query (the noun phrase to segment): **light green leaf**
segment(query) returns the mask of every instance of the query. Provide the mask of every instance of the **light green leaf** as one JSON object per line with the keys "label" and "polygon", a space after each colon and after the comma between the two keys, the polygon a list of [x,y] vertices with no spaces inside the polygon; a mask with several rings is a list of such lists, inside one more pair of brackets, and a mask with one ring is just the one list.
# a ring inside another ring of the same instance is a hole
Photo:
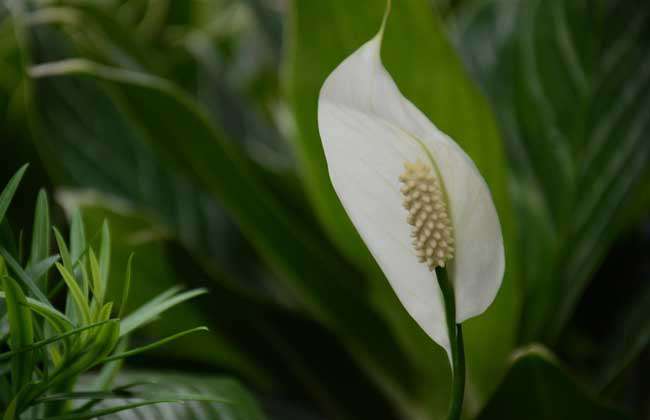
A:
{"label": "light green leaf", "polygon": [[166,293],[165,299],[155,299],[141,307],[121,320],[120,336],[124,336],[128,334],[132,331],[151,321],[168,309],[185,301],[201,295],[207,293],[206,289],[197,289],[176,294],[175,289],[172,293]]}
{"label": "light green leaf", "polygon": [[70,272],[74,272],[72,260],[68,247],[65,241],[56,227],[53,227],[54,233],[55,233],[55,237],[59,251],[64,267]]}
{"label": "light green leaf", "polygon": [[68,338],[90,329],[95,328],[108,322],[111,320],[102,321],[76,328],[68,331],[64,333],[53,336],[34,343],[28,346],[22,347],[18,349],[3,353],[0,353],[0,361],[13,357],[14,355],[33,351],[38,349]]}
{"label": "light green leaf", "polygon": [[89,260],[91,280],[92,290],[94,297],[98,302],[100,307],[103,303],[105,291],[105,285],[103,282],[102,275],[99,263],[92,248],[89,248]]}
{"label": "light green leaf", "polygon": [[66,284],[75,304],[76,309],[81,316],[81,325],[88,325],[91,321],[91,317],[90,308],[88,302],[88,297],[84,295],[81,289],[71,273],[67,269],[57,262],[56,266]]}

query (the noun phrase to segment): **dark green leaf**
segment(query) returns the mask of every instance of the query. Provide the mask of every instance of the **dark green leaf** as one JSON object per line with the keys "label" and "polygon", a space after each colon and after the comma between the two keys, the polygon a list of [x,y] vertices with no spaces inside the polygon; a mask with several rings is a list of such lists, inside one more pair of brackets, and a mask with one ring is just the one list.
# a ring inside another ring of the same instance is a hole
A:
{"label": "dark green leaf", "polygon": [[[121,375],[118,382],[125,382],[142,381],[153,382],[157,384],[147,387],[153,398],[157,395],[164,396],[185,395],[202,396],[205,402],[167,405],[165,410],[157,410],[154,406],[150,409],[138,410],[138,414],[145,417],[153,417],[163,420],[203,419],[208,420],[262,420],[266,418],[255,399],[238,382],[226,378],[172,374],[163,374],[151,372],[130,372]],[[123,402],[111,400],[102,403],[102,407],[115,404],[123,404]],[[220,403],[210,403],[210,399],[224,401]],[[141,392],[141,387],[133,391]]]}
{"label": "dark green leaf", "polygon": [[10,204],[14,194],[28,166],[29,165],[23,165],[9,181],[0,194],[0,223],[2,223],[6,212]]}
{"label": "dark green leaf", "polygon": [[[31,249],[28,267],[45,260],[49,255],[50,237],[51,227],[50,222],[49,207],[47,195],[44,190],[40,190],[37,199],[33,227]],[[41,281],[41,277],[34,277],[34,279],[39,285]]]}
{"label": "dark green leaf", "polygon": [[513,180],[513,190],[522,225],[521,236],[528,299],[522,331],[524,340],[556,340],[571,316],[589,280],[621,228],[619,221],[624,215],[650,160],[650,145],[645,135],[650,124],[650,116],[645,110],[650,103],[649,45],[646,41],[650,7],[647,2],[596,2],[560,0],[530,2],[491,0],[483,1],[461,20],[459,40],[468,62],[490,96],[498,112],[517,176]]}
{"label": "dark green leaf", "polygon": [[27,274],[16,260],[2,247],[0,247],[0,254],[5,260],[9,268],[15,273],[18,278],[27,288],[34,297],[39,301],[47,306],[51,306],[49,301],[40,289],[36,284],[34,279],[33,279]]}
{"label": "dark green leaf", "polygon": [[[2,276],[2,282],[8,315],[10,332],[9,341],[11,349],[15,351],[27,347],[31,346],[34,340],[34,331],[32,315],[30,309],[25,305],[26,299],[22,291],[16,282],[8,276]],[[34,359],[31,353],[20,353],[14,355],[11,360],[12,384],[14,395],[18,393],[25,385],[31,382],[34,365]]]}
{"label": "dark green leaf", "polygon": [[533,347],[521,351],[517,354],[509,371],[493,397],[478,417],[478,420],[505,420],[509,419],[546,420],[621,420],[628,419],[625,415],[592,397],[568,376],[565,372],[543,348]]}
{"label": "dark green leaf", "polygon": [[208,331],[207,327],[197,327],[173,335],[157,341],[148,345],[132,349],[121,353],[117,353],[110,356],[105,359],[104,358],[104,362],[108,362],[129,357],[152,350],[165,344],[185,336],[192,333],[200,331]]}

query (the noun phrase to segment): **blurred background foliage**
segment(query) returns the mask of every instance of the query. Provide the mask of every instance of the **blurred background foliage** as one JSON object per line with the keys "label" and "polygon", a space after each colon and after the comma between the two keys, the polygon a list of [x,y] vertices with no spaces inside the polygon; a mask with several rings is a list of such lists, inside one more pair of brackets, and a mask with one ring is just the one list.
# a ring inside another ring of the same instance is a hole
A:
{"label": "blurred background foliage", "polygon": [[[133,340],[165,335],[197,325],[208,325],[212,332],[187,337],[129,362],[129,368],[186,374],[226,373],[241,380],[253,391],[270,419],[435,419],[446,411],[450,378],[446,358],[406,314],[342,210],[329,182],[316,125],[317,94],[323,81],[336,65],[378,31],[385,0],[28,0],[8,0],[0,4],[0,176],[3,184],[26,161],[32,165],[7,216],[15,230],[30,226],[37,189],[43,185],[56,197],[52,218],[61,226],[80,208],[90,231],[97,231],[106,217],[112,226],[113,264],[123,268],[131,251],[136,252],[132,305],[177,283],[209,288],[210,294],[170,312]],[[539,418],[649,418],[650,258],[650,140],[650,4],[641,0],[394,0],[383,49],[383,61],[404,94],[470,154],[490,185],[504,229],[508,266],[505,282],[492,308],[466,325],[468,376],[465,416],[486,419],[522,418],[527,406]],[[119,292],[122,278],[110,280]]]}

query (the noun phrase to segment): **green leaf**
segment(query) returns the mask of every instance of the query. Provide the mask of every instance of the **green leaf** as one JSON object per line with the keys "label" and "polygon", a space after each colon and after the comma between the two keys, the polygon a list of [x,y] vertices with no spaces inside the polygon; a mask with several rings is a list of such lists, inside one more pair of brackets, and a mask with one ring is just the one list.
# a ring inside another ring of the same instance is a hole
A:
{"label": "green leaf", "polygon": [[[92,201],[79,202],[74,208],[83,210],[86,227],[90,232],[100,228],[105,218],[110,222],[113,247],[111,262],[111,271],[107,299],[122,303],[119,308],[120,319],[144,304],[160,302],[179,292],[179,287],[173,287],[182,281],[192,281],[190,277],[184,278],[170,265],[168,252],[170,243],[162,232],[147,219],[138,214],[110,207],[103,201],[97,198]],[[237,373],[260,386],[265,386],[269,383],[265,367],[254,365],[249,355],[234,347],[231,341],[223,332],[225,328],[220,328],[220,324],[215,325],[212,318],[202,311],[205,302],[216,298],[216,291],[212,296],[203,299],[202,304],[195,303],[180,305],[167,311],[160,322],[149,323],[142,333],[148,337],[164,337],[196,326],[210,323],[215,326],[210,334],[198,334],[187,337],[180,341],[169,343],[155,355],[162,358],[169,357],[181,360],[190,360],[215,366],[228,366]],[[214,317],[220,319],[229,314],[235,319],[242,314],[231,313],[235,310],[210,303],[214,307],[219,306],[219,311]],[[229,295],[221,298],[226,302],[230,302]],[[75,200],[68,198],[65,207]],[[233,307],[243,311],[235,302]],[[250,333],[244,333],[245,337],[250,337]],[[133,258],[134,252],[138,257]],[[123,267],[127,267],[126,274]]]}
{"label": "green leaf", "polygon": [[128,334],[132,331],[151,321],[165,311],[185,301],[201,295],[207,293],[207,290],[201,289],[192,290],[176,294],[177,290],[172,290],[165,294],[164,298],[159,297],[144,305],[134,312],[122,319],[120,325],[120,336],[124,336]]}
{"label": "green leaf", "polygon": [[616,318],[618,327],[607,340],[606,351],[602,352],[606,354],[605,362],[596,378],[596,385],[601,392],[613,387],[621,376],[648,347],[650,343],[650,317],[648,317],[648,308],[650,308],[650,286],[645,286],[641,293],[625,306],[623,315]]}
{"label": "green leaf", "polygon": [[25,164],[12,177],[4,188],[0,196],[0,223],[2,223],[6,212],[10,204],[14,194],[28,166],[29,165]]}
{"label": "green leaf", "polygon": [[61,264],[57,263],[56,266],[66,284],[74,302],[76,309],[81,316],[81,325],[88,325],[91,321],[91,317],[90,308],[88,302],[88,297],[84,295],[81,289],[71,273],[66,270]]}
{"label": "green leaf", "polygon": [[16,260],[9,254],[7,250],[0,246],[0,254],[5,260],[9,268],[15,273],[18,278],[27,288],[36,299],[47,306],[51,306],[51,304],[47,298],[36,284],[35,279],[33,279],[27,274]]}
{"label": "green leaf", "polygon": [[[101,240],[99,258],[99,265],[100,277],[103,291],[105,291],[107,287],[108,280],[110,267],[111,245],[110,232],[109,228],[108,221],[105,220],[102,226]],[[92,268],[92,262],[91,265]]]}
{"label": "green leaf", "polygon": [[[85,255],[87,248],[84,225],[80,209],[76,209],[71,217],[70,228],[70,261],[71,267],[67,269],[74,274],[75,279],[80,285],[83,296],[89,296],[89,286],[85,270],[86,270]],[[78,322],[80,315],[75,310],[75,304],[72,294],[68,294],[66,298],[66,303],[65,314],[74,322]],[[57,236],[57,243],[65,248],[65,244],[63,240]],[[65,265],[65,258],[63,255],[66,251],[60,250]],[[77,263],[80,266],[77,269]]]}
{"label": "green leaf", "polygon": [[621,420],[629,418],[622,413],[589,395],[581,386],[574,382],[549,354],[545,349],[538,347],[531,347],[518,352],[506,376],[493,397],[477,418],[479,420],[525,419],[530,420],[545,420],[549,419],[560,420]]}
{"label": "green leaf", "polygon": [[165,344],[175,340],[183,337],[189,334],[200,331],[209,331],[207,327],[202,326],[183,331],[168,337],[162,339],[148,345],[136,348],[120,353],[115,354],[110,356],[106,358],[103,362],[108,362],[129,357],[152,350]]}
{"label": "green leaf", "polygon": [[[372,376],[382,381],[405,382],[404,367],[407,363],[385,322],[368,303],[366,293],[355,273],[314,230],[313,226],[306,224],[294,209],[288,207],[269,190],[237,147],[226,139],[189,97],[168,81],[146,74],[107,67],[84,60],[67,60],[62,62],[43,64],[33,68],[31,74],[38,78],[61,76],[88,77],[103,81],[132,119],[136,121],[149,142],[187,176],[222,202],[260,255],[278,275],[284,289],[300,303],[300,308],[349,342],[346,346],[370,370],[393,370],[390,374],[373,372]],[[177,138],[185,138],[189,143],[180,144]],[[362,339],[357,332],[362,330],[367,334]],[[368,354],[374,359],[368,363]],[[150,106],[156,103],[156,111]]]}
{"label": "green leaf", "polygon": [[111,320],[102,321],[76,328],[68,331],[62,334],[56,335],[24,347],[19,348],[10,352],[0,353],[0,361],[10,358],[17,354],[34,351],[48,345],[81,333],[87,330],[95,328],[108,322]]}
{"label": "green leaf", "polygon": [[[155,383],[145,389],[154,399],[156,395],[172,396],[177,395],[181,397],[185,395],[202,396],[204,402],[168,405],[165,410],[147,409],[141,409],[137,412],[147,418],[151,417],[163,420],[203,419],[208,420],[264,420],[266,417],[252,395],[238,382],[228,378],[174,374],[163,374],[152,372],[127,372],[120,375],[118,383],[145,381]],[[125,403],[118,400],[110,400],[102,403],[102,407]],[[139,388],[132,392],[141,392]],[[210,402],[210,400],[215,400],[223,402]]]}
{"label": "green leaf", "polygon": [[46,258],[44,260],[38,261],[28,266],[24,273],[30,278],[35,279],[43,278],[42,277],[47,275],[52,266],[60,259],[59,255],[54,255]]}
{"label": "green leaf", "polygon": [[59,251],[64,267],[70,272],[74,272],[72,260],[68,247],[65,241],[56,227],[53,227],[54,233],[55,233],[55,237]]}
{"label": "green leaf", "polygon": [[99,303],[100,307],[103,303],[105,291],[105,285],[103,282],[102,275],[99,263],[96,257],[92,248],[89,248],[89,260],[91,279],[92,291],[95,298]]}
{"label": "green leaf", "polygon": [[[62,333],[73,329],[74,327],[70,321],[60,312],[51,306],[28,297],[27,300],[27,304],[30,309],[44,317],[47,321],[57,332]],[[4,293],[0,292],[0,298],[5,298]]]}
{"label": "green leaf", "polygon": [[[31,311],[25,305],[26,299],[22,291],[15,281],[8,276],[2,276],[2,282],[6,304],[10,331],[9,342],[11,349],[15,351],[32,345],[34,340],[34,329]],[[12,383],[13,393],[16,394],[27,384],[31,382],[34,365],[34,359],[32,355],[27,353],[18,353],[11,359]]]}
{"label": "green leaf", "polygon": [[[49,255],[51,225],[50,224],[49,206],[46,190],[40,190],[38,194],[34,219],[32,236],[31,249],[28,267],[46,259]],[[39,276],[33,279],[39,284],[42,280]]]}
{"label": "green leaf", "polygon": [[649,48],[644,32],[650,7],[649,3],[579,2],[568,0],[537,1],[531,2],[490,0],[482,2],[460,21],[458,36],[468,62],[494,103],[510,150],[514,169],[513,190],[522,228],[520,237],[527,297],[525,317],[521,330],[524,340],[542,339],[552,343],[557,339],[571,316],[592,275],[620,230],[629,203],[634,201],[650,157],[650,143],[644,138],[650,123],[650,116],[644,111],[650,103],[650,77],[647,72]]}
{"label": "green leaf", "polygon": [[76,264],[78,259],[86,252],[86,240],[85,229],[83,221],[82,214],[80,209],[76,209],[72,215],[70,229],[70,253],[72,262]]}
{"label": "green leaf", "polygon": [[131,285],[132,275],[133,271],[132,269],[132,265],[134,254],[135,253],[131,253],[128,259],[124,283],[123,284],[123,289],[121,295],[121,301],[119,313],[118,318],[122,318],[125,310],[127,306]]}

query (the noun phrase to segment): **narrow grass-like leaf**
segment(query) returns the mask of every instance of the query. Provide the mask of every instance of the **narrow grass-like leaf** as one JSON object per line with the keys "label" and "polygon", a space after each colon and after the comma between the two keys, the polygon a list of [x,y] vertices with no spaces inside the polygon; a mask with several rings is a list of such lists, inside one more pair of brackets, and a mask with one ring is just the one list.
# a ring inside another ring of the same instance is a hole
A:
{"label": "narrow grass-like leaf", "polygon": [[[29,259],[29,267],[49,257],[50,233],[51,229],[50,220],[48,199],[45,190],[41,189],[38,194],[34,218],[31,248]],[[35,278],[35,281],[40,281],[40,278]]]}
{"label": "narrow grass-like leaf", "polygon": [[140,407],[164,403],[181,403],[191,401],[216,402],[221,403],[226,403],[229,401],[212,397],[206,397],[196,395],[198,396],[182,396],[163,398],[127,404],[115,407],[106,408],[84,413],[76,413],[50,417],[46,420],[86,420],[108,415]]}
{"label": "narrow grass-like leaf", "polygon": [[18,278],[27,288],[34,297],[39,301],[47,306],[51,306],[51,304],[47,298],[36,284],[32,278],[27,275],[27,274],[16,260],[9,253],[4,247],[0,246],[0,254],[5,260],[10,269],[16,274]]}
{"label": "narrow grass-like leaf", "polygon": [[128,302],[128,300],[132,278],[132,264],[134,255],[135,254],[131,253],[128,260],[123,288],[121,298],[121,302],[118,317],[120,319],[122,318]]}
{"label": "narrow grass-like leaf", "polygon": [[207,293],[207,290],[203,289],[197,289],[188,291],[169,298],[161,302],[155,302],[155,304],[146,304],[125,318],[121,321],[120,336],[124,336],[155,318],[162,313],[172,307],[194,297]]}
{"label": "narrow grass-like leaf", "polygon": [[56,227],[53,227],[53,232],[54,230],[55,237],[63,265],[66,269],[72,273],[74,272],[73,267],[71,255],[68,247],[65,241],[60,233]]}
{"label": "narrow grass-like leaf", "polygon": [[[89,288],[85,273],[85,261],[83,257],[86,248],[85,229],[80,209],[76,209],[72,216],[70,230],[70,259],[72,268],[69,268],[69,271],[74,274],[75,279],[78,279],[84,296],[89,296]],[[75,309],[74,301],[71,294],[67,294],[65,313],[74,322],[78,322],[80,316]],[[65,248],[65,243],[62,239],[57,238],[60,248],[62,243]]]}
{"label": "narrow grass-like leaf", "polygon": [[103,305],[104,296],[105,290],[101,274],[100,266],[96,256],[95,257],[94,251],[90,247],[89,252],[90,275],[91,279],[92,290],[94,297],[98,303],[99,306]]}
{"label": "narrow grass-like leaf", "polygon": [[76,264],[78,259],[83,255],[86,249],[86,240],[85,229],[83,220],[81,210],[77,208],[73,214],[71,221],[70,234],[70,253],[73,264]]}
{"label": "narrow grass-like leaf", "polygon": [[48,345],[81,333],[85,331],[105,324],[111,320],[104,320],[99,322],[98,322],[73,329],[66,332],[34,343],[28,346],[24,347],[0,354],[0,361],[8,359],[15,355],[33,351]]}
{"label": "narrow grass-like leaf", "polygon": [[30,278],[34,279],[38,279],[46,275],[49,271],[52,266],[60,259],[60,255],[55,255],[47,257],[43,260],[34,263],[29,266],[25,271],[26,275]]}
{"label": "narrow grass-like leaf", "polygon": [[152,350],[167,343],[172,341],[183,337],[189,334],[200,331],[209,331],[207,327],[202,326],[187,330],[162,339],[148,345],[139,347],[125,352],[113,355],[104,359],[104,362],[107,362],[125,358],[140,354],[141,353]]}
{"label": "narrow grass-like leaf", "polygon": [[[57,332],[63,333],[74,328],[73,324],[60,312],[50,305],[47,305],[37,300],[28,297],[26,304],[30,309],[44,317]],[[4,292],[0,292],[0,300],[5,298]]]}
{"label": "narrow grass-like leaf", "polygon": [[81,316],[81,321],[84,325],[90,323],[91,316],[87,298],[83,293],[73,276],[61,264],[57,263],[56,266],[67,286],[73,298],[75,305]]}
{"label": "narrow grass-like leaf", "polygon": [[[113,383],[124,363],[123,358],[112,362],[105,363],[95,377],[91,385],[91,389],[100,390],[108,390]],[[121,353],[127,350],[128,346],[128,337],[122,337],[113,350],[114,353]],[[88,409],[95,405],[96,402],[89,402],[86,409]]]}
{"label": "narrow grass-like leaf", "polygon": [[107,285],[109,276],[110,268],[111,245],[111,241],[109,225],[107,220],[104,220],[102,227],[101,242],[100,246],[99,259],[99,265],[100,277],[102,286],[102,290],[106,290]]}
{"label": "narrow grass-like leaf", "polygon": [[[24,294],[16,282],[8,276],[3,276],[2,281],[5,297],[10,329],[9,343],[11,348],[15,350],[32,345],[34,338],[34,332],[32,315],[30,310],[24,304],[26,301]],[[33,374],[34,360],[32,355],[21,353],[14,356],[11,362],[12,382],[12,387],[14,394],[17,394],[23,387],[30,382]]]}
{"label": "narrow grass-like leaf", "polygon": [[99,400],[115,398],[138,398],[138,396],[132,392],[125,390],[116,390],[114,391],[87,391],[77,392],[59,393],[46,396],[35,401],[36,404],[54,401],[81,400],[86,400],[90,399]]}
{"label": "narrow grass-like leaf", "polygon": [[15,173],[4,188],[0,196],[0,223],[2,223],[3,219],[18,186],[28,166],[29,165],[25,164]]}

